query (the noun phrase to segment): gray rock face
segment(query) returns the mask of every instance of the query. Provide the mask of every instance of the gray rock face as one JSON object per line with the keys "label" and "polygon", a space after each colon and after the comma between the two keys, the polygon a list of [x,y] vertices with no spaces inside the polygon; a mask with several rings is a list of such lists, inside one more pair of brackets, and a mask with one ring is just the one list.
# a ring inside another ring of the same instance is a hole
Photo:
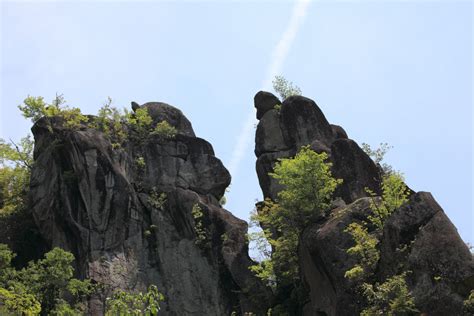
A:
{"label": "gray rock face", "polygon": [[[255,153],[257,157],[256,168],[260,184],[265,198],[277,199],[277,194],[281,188],[275,180],[268,176],[268,173],[273,171],[274,165],[279,158],[286,158],[294,156],[301,147],[308,145],[317,152],[325,152],[329,155],[329,159],[333,164],[332,172],[335,177],[343,179],[343,183],[338,189],[336,196],[342,198],[347,204],[359,198],[367,195],[365,188],[369,188],[375,192],[380,192],[380,178],[379,169],[355,142],[349,139],[342,127],[329,124],[324,115],[314,101],[302,96],[291,96],[284,101],[279,111],[272,109],[265,112],[261,118],[257,127],[255,142]],[[272,99],[269,92],[258,92],[254,99],[264,94],[267,99]]]}
{"label": "gray rock face", "polygon": [[[474,285],[474,262],[471,254],[447,216],[429,193],[421,192],[412,195],[408,203],[399,209],[390,217],[385,225],[380,244],[380,259],[373,279],[380,282],[399,272],[401,266],[404,271],[411,271],[406,279],[414,297],[417,308],[428,315],[462,315],[462,303]],[[315,224],[304,230],[299,248],[301,271],[309,290],[310,302],[304,307],[305,315],[317,315],[321,313],[328,315],[354,315],[359,313],[362,307],[359,303],[359,294],[354,289],[354,284],[344,277],[345,272],[355,265],[354,259],[345,251],[353,245],[352,237],[343,231],[351,223],[366,220],[369,213],[369,198],[362,198],[347,206],[343,206],[332,210],[330,217],[322,224]]]}
{"label": "gray rock face", "polygon": [[[165,140],[151,136],[139,143],[129,142],[125,148],[113,150],[109,140],[102,132],[85,126],[76,130],[67,130],[56,118],[42,118],[32,128],[35,139],[35,166],[32,171],[31,190],[31,204],[35,220],[41,234],[51,247],[58,246],[72,252],[76,258],[76,269],[80,277],[86,277],[109,286],[108,290],[91,299],[89,309],[91,315],[101,315],[106,297],[116,288],[133,291],[144,290],[149,284],[156,284],[165,297],[162,315],[228,315],[232,312],[260,312],[271,299],[271,292],[257,280],[247,268],[252,262],[248,255],[248,247],[246,241],[247,223],[235,217],[217,203],[230,183],[230,174],[215,156],[211,144],[195,136],[190,123],[179,110],[162,103],[148,103],[144,105],[156,123],[164,119],[178,127],[179,133],[174,139]],[[196,203],[202,208],[205,242],[198,244],[192,209]],[[166,202],[161,206],[157,198],[160,193],[166,193]],[[136,159],[141,156],[145,162],[144,166],[137,165]]]}
{"label": "gray rock face", "polygon": [[[257,128],[255,141],[256,169],[264,198],[276,199],[282,188],[268,173],[273,171],[274,165],[279,158],[293,157],[301,146],[309,145],[317,152],[326,152],[332,165],[332,175],[344,181],[335,191],[333,204],[328,216],[308,226],[301,235],[298,252],[302,282],[307,291],[307,301],[301,308],[301,313],[308,316],[319,315],[333,316],[358,315],[362,308],[363,299],[352,282],[344,277],[345,272],[355,265],[355,260],[345,252],[353,245],[352,237],[343,231],[350,223],[366,221],[370,211],[366,187],[379,194],[381,181],[380,169],[346,133],[342,127],[328,123],[323,114],[312,100],[297,95],[284,101],[280,110],[267,110],[261,117]],[[425,315],[461,315],[462,302],[474,286],[474,264],[472,256],[450,221],[430,194],[412,192],[409,202],[393,213],[386,223],[379,244],[380,256],[373,282],[382,282],[402,269],[411,272],[406,279],[414,297],[417,308]]]}

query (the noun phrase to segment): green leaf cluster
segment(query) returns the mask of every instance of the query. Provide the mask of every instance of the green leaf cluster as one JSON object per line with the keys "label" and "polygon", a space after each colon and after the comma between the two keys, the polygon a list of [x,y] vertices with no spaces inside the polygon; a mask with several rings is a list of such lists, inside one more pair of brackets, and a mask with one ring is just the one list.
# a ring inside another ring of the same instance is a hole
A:
{"label": "green leaf cluster", "polygon": [[115,107],[112,106],[112,100],[109,96],[107,102],[100,108],[96,117],[92,121],[89,125],[92,128],[98,129],[102,131],[112,142],[112,146],[115,148],[120,148],[127,138],[127,134],[125,130],[124,124],[125,118],[121,111]]}
{"label": "green leaf cluster", "polygon": [[370,206],[373,213],[374,214],[367,216],[371,223],[381,230],[382,229],[387,218],[397,209],[407,202],[410,192],[407,186],[405,185],[403,175],[397,172],[394,172],[387,174],[383,177],[382,186],[382,198],[380,203],[377,203],[373,192],[368,189],[365,190],[372,196]]}
{"label": "green leaf cluster", "polygon": [[376,283],[375,285],[364,283],[362,287],[364,295],[369,303],[369,307],[363,310],[360,315],[363,316],[374,316],[378,315],[399,316],[418,315],[419,313],[415,306],[414,300],[410,293],[406,283],[406,272],[389,278],[385,282],[381,284]]}
{"label": "green leaf cluster", "polygon": [[0,139],[0,216],[4,216],[9,215],[25,208],[26,196],[28,192],[30,176],[30,172],[33,162],[33,141],[30,136],[21,139],[19,144],[12,143],[7,143],[2,139]]}
{"label": "green leaf cluster", "polygon": [[204,221],[204,214],[201,207],[197,203],[192,206],[192,208],[191,213],[193,217],[194,221],[194,225],[196,237],[195,244],[200,247],[204,249],[209,248],[210,246],[209,239],[208,234],[209,236],[209,233],[205,226]]}
{"label": "green leaf cluster", "polygon": [[[299,280],[298,261],[297,250],[300,233],[311,221],[323,215],[325,210],[329,207],[333,192],[342,181],[333,178],[330,170],[331,164],[327,162],[327,154],[314,152],[309,146],[303,146],[294,158],[281,159],[275,164],[274,172],[269,174],[282,185],[284,189],[279,192],[277,201],[265,200],[251,216],[251,225],[259,225],[264,231],[250,234],[249,235],[250,240],[256,243],[264,254],[262,262],[250,268],[261,278],[273,285],[277,283],[281,285],[293,284]],[[269,254],[269,247],[273,250]]]}
{"label": "green leaf cluster", "polygon": [[20,270],[17,270],[11,267],[11,261],[15,256],[6,245],[0,244],[0,259],[1,263],[0,276],[0,294],[5,303],[5,308],[11,313],[16,314],[37,315],[40,311],[44,314],[53,315],[68,315],[65,311],[69,310],[73,311],[75,315],[82,313],[84,307],[83,303],[86,297],[90,295],[95,291],[95,287],[87,280],[83,281],[73,278],[74,270],[71,263],[74,261],[74,256],[70,253],[59,248],[55,248],[46,254],[44,258],[35,262],[31,261],[28,266]]}
{"label": "green leaf cluster", "polygon": [[76,129],[82,126],[84,123],[88,122],[88,118],[82,114],[79,108],[67,106],[63,96],[59,94],[50,104],[46,103],[43,97],[36,97],[28,96],[23,102],[23,104],[18,106],[24,117],[30,119],[33,123],[44,116],[49,117],[53,117],[55,116],[63,118],[65,127],[71,129]]}
{"label": "green leaf cluster", "polygon": [[362,279],[370,275],[374,270],[378,262],[380,255],[377,246],[379,242],[377,238],[372,234],[369,233],[367,227],[358,223],[352,223],[343,231],[352,235],[355,245],[349,248],[346,252],[357,259],[357,264],[345,273],[346,278],[358,280]]}
{"label": "green leaf cluster", "polygon": [[166,121],[162,121],[158,123],[157,123],[152,133],[153,135],[157,135],[161,138],[166,139],[174,139],[177,134],[177,129],[169,123]]}
{"label": "green leaf cluster", "polygon": [[146,293],[138,292],[140,293],[131,293],[120,290],[116,291],[114,295],[110,298],[107,298],[107,307],[106,316],[143,316],[141,315],[150,316],[158,315],[160,308],[160,302],[164,300],[164,296],[160,293],[155,285],[151,285]]}
{"label": "green leaf cluster", "polygon": [[[360,286],[363,296],[367,299],[368,307],[360,313],[364,316],[387,315],[414,315],[418,312],[415,307],[414,301],[406,283],[406,271],[388,278],[383,284],[371,284],[369,281],[374,272],[380,257],[380,253],[377,247],[379,243],[377,236],[381,234],[386,221],[392,214],[397,209],[408,201],[409,194],[409,190],[405,184],[403,177],[400,173],[390,172],[383,175],[382,188],[382,194],[381,198],[377,198],[373,192],[367,190],[371,196],[370,203],[371,214],[367,217],[369,222],[356,223],[356,222],[351,223],[344,231],[349,233],[354,241],[354,246],[347,249],[347,253],[356,259],[356,264],[345,273],[346,278],[356,281]],[[374,227],[373,231],[369,233],[369,226]]]}
{"label": "green leaf cluster", "polygon": [[474,290],[471,290],[470,294],[467,299],[463,302],[463,306],[464,312],[468,315],[474,315]]}
{"label": "green leaf cluster", "polygon": [[301,95],[301,89],[293,84],[293,83],[287,80],[282,76],[275,76],[274,80],[272,81],[273,87],[273,88],[280,96],[283,100],[291,96],[297,95]]}
{"label": "green leaf cluster", "polygon": [[393,172],[393,170],[392,166],[386,163],[382,162],[386,154],[389,150],[393,148],[393,146],[391,146],[387,143],[380,143],[380,147],[376,149],[372,149],[370,145],[366,143],[362,143],[361,146],[364,152],[371,157],[376,164],[380,165],[384,174],[389,174]]}

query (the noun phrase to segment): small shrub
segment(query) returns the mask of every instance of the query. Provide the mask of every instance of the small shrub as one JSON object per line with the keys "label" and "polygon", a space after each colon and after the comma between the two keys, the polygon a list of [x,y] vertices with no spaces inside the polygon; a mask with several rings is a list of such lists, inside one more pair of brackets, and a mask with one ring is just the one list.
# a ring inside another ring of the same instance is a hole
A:
{"label": "small shrub", "polygon": [[384,283],[380,284],[376,283],[375,286],[365,283],[362,286],[364,295],[369,303],[369,307],[363,310],[360,315],[362,316],[385,315],[393,316],[398,315],[418,315],[419,311],[415,307],[414,300],[410,292],[406,283],[406,273],[396,275],[387,279]]}
{"label": "small shrub", "polygon": [[352,223],[343,231],[350,234],[355,242],[355,245],[347,250],[347,253],[357,258],[357,264],[345,273],[346,278],[359,280],[369,275],[374,269],[379,259],[380,255],[377,246],[379,242],[376,237],[368,233],[368,229],[363,225],[356,223]]}
{"label": "small shrub", "polygon": [[283,100],[291,96],[297,95],[301,95],[301,91],[299,87],[293,85],[293,83],[288,81],[282,76],[275,76],[274,80],[272,81],[273,87],[274,90],[280,95]]}
{"label": "small shrub", "polygon": [[152,133],[152,134],[157,135],[161,138],[164,139],[174,139],[177,134],[177,129],[166,121],[162,121],[156,124],[156,126]]}
{"label": "small shrub", "polygon": [[164,192],[158,193],[155,187],[150,192],[148,200],[153,208],[162,210],[166,202],[167,198],[167,194]]}
{"label": "small shrub", "polygon": [[467,315],[474,315],[474,290],[471,290],[470,294],[467,299],[463,302],[463,308]]}

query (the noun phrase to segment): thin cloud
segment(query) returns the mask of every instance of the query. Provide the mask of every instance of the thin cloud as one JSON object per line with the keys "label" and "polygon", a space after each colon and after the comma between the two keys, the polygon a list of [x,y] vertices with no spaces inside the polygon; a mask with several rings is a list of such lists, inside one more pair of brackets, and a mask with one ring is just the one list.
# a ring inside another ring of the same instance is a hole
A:
{"label": "thin cloud", "polygon": [[[270,90],[273,78],[281,72],[282,67],[296,35],[306,16],[307,10],[311,0],[300,0],[295,3],[288,25],[283,33],[272,54],[271,62],[268,67],[262,86],[262,90]],[[234,178],[237,177],[239,166],[244,156],[248,151],[249,146],[252,140],[254,126],[257,122],[255,116],[255,111],[251,109],[242,127],[232,154],[229,166],[229,171]]]}

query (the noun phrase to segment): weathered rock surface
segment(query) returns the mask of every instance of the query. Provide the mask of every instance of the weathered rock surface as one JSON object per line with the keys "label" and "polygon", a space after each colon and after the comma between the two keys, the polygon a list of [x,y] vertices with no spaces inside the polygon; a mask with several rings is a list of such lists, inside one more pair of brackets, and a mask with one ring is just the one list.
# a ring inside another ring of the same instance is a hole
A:
{"label": "weathered rock surface", "polygon": [[[112,289],[143,290],[150,284],[156,284],[166,298],[162,308],[162,315],[228,315],[232,312],[263,312],[271,294],[247,269],[251,262],[246,241],[247,223],[235,217],[220,206],[219,201],[230,182],[230,174],[215,156],[211,144],[195,136],[191,124],[178,109],[163,103],[148,103],[142,106],[147,108],[155,123],[165,119],[179,130],[175,139],[164,140],[157,136],[150,136],[138,142],[129,142],[121,149],[114,150],[108,138],[101,132],[86,126],[72,131],[64,128],[57,118],[41,118],[32,129],[35,139],[35,161],[31,182],[31,204],[35,220],[43,237],[51,247],[58,246],[74,253],[79,275],[110,286],[109,291],[95,297],[90,302],[90,314],[98,315],[102,314],[105,297]],[[195,222],[191,211],[196,203],[202,208],[205,242],[197,245]],[[166,193],[166,202],[161,206],[157,198],[160,193]],[[136,162],[141,156],[146,164],[141,165]]]}
{"label": "weathered rock surface", "polygon": [[[332,164],[333,176],[344,180],[334,194],[335,201],[327,217],[308,226],[301,235],[298,252],[302,282],[307,291],[307,301],[301,308],[303,315],[325,315],[329,316],[358,315],[362,308],[363,299],[353,283],[344,277],[345,272],[355,265],[355,260],[345,252],[354,244],[351,236],[343,231],[350,223],[365,221],[370,213],[370,205],[365,188],[380,194],[381,175],[380,169],[346,133],[340,126],[329,124],[315,103],[307,98],[296,96],[283,101],[280,111],[268,110],[261,117],[257,128],[255,153],[257,157],[256,168],[264,197],[275,199],[281,188],[275,180],[268,176],[278,158],[293,157],[301,146],[310,145],[313,150],[327,153]],[[462,302],[474,287],[474,263],[472,255],[447,216],[429,193],[413,191],[408,203],[394,212],[386,222],[379,243],[380,256],[373,282],[382,282],[401,270],[410,272],[407,277],[407,283],[414,297],[417,308],[425,315],[462,315]],[[255,107],[260,108],[259,99],[255,98]]]}
{"label": "weathered rock surface", "polygon": [[[380,189],[380,170],[355,142],[349,139],[342,127],[329,124],[324,115],[314,101],[302,96],[291,96],[282,103],[280,110],[272,109],[266,111],[261,117],[256,131],[255,144],[255,153],[257,157],[256,168],[260,184],[264,197],[275,199],[280,188],[277,182],[267,174],[273,170],[274,163],[280,158],[293,157],[302,146],[310,145],[312,149],[318,152],[326,151],[333,166],[332,171],[334,176],[344,180],[335,195],[342,198],[347,204],[359,198],[367,196],[366,187],[378,193]],[[276,98],[275,96],[271,97],[269,92],[259,92],[255,97],[255,105],[257,109],[265,108],[266,100]],[[265,94],[265,98],[257,97]]]}

